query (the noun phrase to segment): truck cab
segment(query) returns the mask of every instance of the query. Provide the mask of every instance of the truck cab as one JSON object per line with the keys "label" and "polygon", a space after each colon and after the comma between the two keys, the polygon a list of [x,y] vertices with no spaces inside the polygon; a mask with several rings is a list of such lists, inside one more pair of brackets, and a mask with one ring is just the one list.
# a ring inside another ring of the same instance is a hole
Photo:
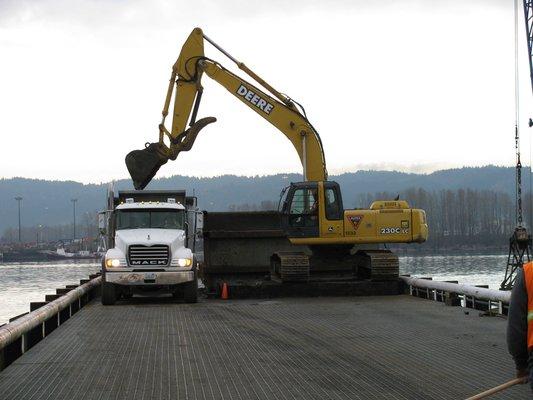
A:
{"label": "truck cab", "polygon": [[197,264],[194,254],[195,233],[197,228],[195,215],[196,198],[186,197],[184,191],[122,191],[116,197],[111,193],[108,197],[108,210],[100,214],[101,218],[100,228],[105,238],[107,250],[102,261],[102,304],[107,305],[113,304],[121,297],[127,298],[136,293],[163,292],[171,293],[176,298],[183,297],[186,302],[196,302],[198,285],[197,274]]}

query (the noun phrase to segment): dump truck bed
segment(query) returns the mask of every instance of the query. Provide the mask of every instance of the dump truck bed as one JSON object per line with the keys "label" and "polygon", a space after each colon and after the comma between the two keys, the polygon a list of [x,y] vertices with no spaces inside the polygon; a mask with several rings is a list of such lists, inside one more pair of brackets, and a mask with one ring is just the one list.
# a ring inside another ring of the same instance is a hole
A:
{"label": "dump truck bed", "polygon": [[281,228],[281,222],[280,213],[273,211],[263,211],[261,212],[204,212],[203,224],[204,252],[204,263],[202,267],[202,275],[209,290],[216,291],[220,281],[227,281],[231,283],[246,282],[252,285],[257,281],[263,281],[270,273],[270,257],[277,250],[296,250],[308,252],[307,246],[292,246]]}
{"label": "dump truck bed", "polygon": [[[228,284],[235,297],[275,297],[293,295],[315,296],[320,295],[382,295],[399,293],[397,256],[393,256],[396,260],[393,277],[387,277],[388,283],[374,282],[363,278],[356,265],[360,259],[353,249],[350,255],[346,251],[338,253],[331,250],[325,255],[313,254],[308,246],[291,244],[282,228],[280,212],[272,211],[258,211],[254,212],[204,212],[203,225],[204,260],[200,274],[209,293],[220,296],[220,289],[223,282]],[[307,275],[309,280],[304,283],[282,282],[278,279],[280,274],[271,275],[271,256],[282,253],[299,254],[309,258]],[[364,249],[376,249],[376,245],[365,245]],[[369,278],[373,274],[367,273]]]}

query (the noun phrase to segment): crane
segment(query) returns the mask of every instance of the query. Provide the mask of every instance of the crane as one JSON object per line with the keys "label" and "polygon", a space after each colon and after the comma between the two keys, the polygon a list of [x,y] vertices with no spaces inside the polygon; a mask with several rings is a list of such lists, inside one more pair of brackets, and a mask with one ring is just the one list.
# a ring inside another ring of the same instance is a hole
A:
{"label": "crane", "polygon": [[[531,236],[523,225],[522,192],[522,165],[520,156],[519,111],[518,46],[518,0],[514,0],[515,32],[515,112],[516,112],[514,137],[515,141],[515,153],[516,157],[515,176],[516,226],[509,240],[509,249],[505,275],[503,280],[500,285],[500,290],[511,290],[514,284],[517,269],[522,267],[525,260],[530,261],[532,242]],[[533,2],[530,0],[523,0],[523,7],[527,41],[529,68],[531,87],[533,92]],[[529,118],[529,127],[533,126],[533,121]]]}

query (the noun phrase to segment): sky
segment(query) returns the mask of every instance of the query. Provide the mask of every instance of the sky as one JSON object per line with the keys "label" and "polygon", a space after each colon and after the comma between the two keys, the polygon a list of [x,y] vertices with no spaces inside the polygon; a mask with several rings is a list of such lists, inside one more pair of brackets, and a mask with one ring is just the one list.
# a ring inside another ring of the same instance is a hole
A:
{"label": "sky", "polygon": [[[131,150],[142,148],[145,142],[157,140],[162,108],[171,68],[185,39],[196,26],[275,87],[305,105],[308,117],[322,136],[329,174],[368,169],[394,169],[411,172],[427,172],[455,166],[514,165],[514,21],[512,0],[334,0],[254,1],[84,0],[0,0],[0,177],[23,177],[96,183],[128,177],[123,157]],[[215,116],[219,120],[202,131],[192,150],[162,167],[158,176],[182,175],[215,176],[223,174],[254,175],[302,171],[296,152],[286,137],[207,77],[203,77],[204,93],[198,117]],[[528,117],[533,116],[523,18],[520,13],[519,27],[520,103],[520,124],[524,164],[529,164],[532,130],[527,128]],[[236,72],[235,65],[207,43],[206,55]]]}

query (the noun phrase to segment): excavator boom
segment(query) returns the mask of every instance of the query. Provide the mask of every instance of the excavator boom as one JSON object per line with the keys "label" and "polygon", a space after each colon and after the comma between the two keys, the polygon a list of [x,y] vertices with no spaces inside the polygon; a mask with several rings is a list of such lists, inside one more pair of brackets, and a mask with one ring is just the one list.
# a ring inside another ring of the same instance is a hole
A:
{"label": "excavator boom", "polygon": [[[224,87],[244,104],[272,124],[290,140],[298,154],[303,167],[304,180],[321,181],[328,179],[324,153],[320,137],[306,117],[290,98],[280,93],[241,62],[235,59],[205,35],[200,28],[195,28],[187,39],[173,68],[162,113],[162,121],[159,127],[159,142],[147,144],[145,149],[132,151],[126,157],[126,164],[136,189],[143,189],[155,175],[161,166],[170,159],[174,160],[181,151],[187,151],[191,149],[201,129],[217,120],[212,117],[196,120],[203,91],[201,80],[204,73],[209,77]],[[204,55],[204,39],[211,43],[237,64],[239,68],[255,80],[264,90],[226,69]],[[168,112],[173,93],[175,97],[171,132],[167,130],[164,125]],[[164,143],[165,135],[170,143],[169,147]]]}

